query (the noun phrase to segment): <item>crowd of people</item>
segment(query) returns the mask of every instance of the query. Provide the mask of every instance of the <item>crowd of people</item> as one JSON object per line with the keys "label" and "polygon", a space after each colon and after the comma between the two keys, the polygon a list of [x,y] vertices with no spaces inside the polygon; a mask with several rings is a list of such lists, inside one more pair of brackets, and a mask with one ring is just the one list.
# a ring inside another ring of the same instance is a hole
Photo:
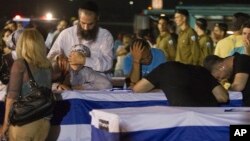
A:
{"label": "crowd of people", "polygon": [[[127,86],[133,90],[136,94],[145,93],[155,88],[163,90],[169,102],[170,106],[219,106],[220,103],[225,103],[229,101],[228,90],[238,91],[242,92],[244,106],[250,106],[250,82],[249,78],[250,70],[250,15],[243,13],[234,13],[232,23],[233,35],[227,35],[228,26],[224,23],[215,24],[210,35],[207,31],[208,24],[205,18],[196,19],[194,30],[189,24],[189,12],[184,9],[179,9],[174,12],[174,19],[163,17],[158,18],[158,36],[154,40],[149,30],[141,30],[136,35],[127,33],[119,37],[120,40],[114,40],[112,34],[106,29],[100,27],[98,23],[100,13],[97,5],[92,1],[88,1],[79,6],[78,13],[78,19],[71,27],[66,20],[59,21],[55,31],[48,33],[46,40],[44,40],[40,30],[35,26],[23,27],[12,21],[7,23],[1,33],[0,51],[1,57],[1,69],[5,68],[4,72],[0,69],[1,75],[1,81],[8,85],[6,100],[5,114],[3,126],[0,134],[0,138],[5,137],[7,132],[10,140],[27,141],[25,140],[41,141],[45,140],[49,130],[49,121],[51,116],[44,117],[36,121],[20,126],[14,126],[8,123],[8,119],[11,106],[19,94],[24,95],[30,90],[27,86],[29,78],[24,64],[24,60],[28,62],[31,71],[39,85],[52,88],[52,82],[56,90],[93,90],[112,89],[112,84],[111,80],[113,76],[125,77]],[[4,81],[2,75],[9,72],[9,81]],[[225,81],[231,85],[227,89],[224,85]]]}

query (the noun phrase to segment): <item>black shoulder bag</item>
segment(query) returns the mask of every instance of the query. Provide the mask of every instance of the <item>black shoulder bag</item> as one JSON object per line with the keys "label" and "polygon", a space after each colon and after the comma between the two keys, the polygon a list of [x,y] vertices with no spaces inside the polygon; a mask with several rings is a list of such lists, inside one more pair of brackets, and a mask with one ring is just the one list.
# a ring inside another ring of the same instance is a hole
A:
{"label": "black shoulder bag", "polygon": [[18,99],[13,104],[10,114],[9,120],[12,125],[23,125],[34,121],[43,118],[52,114],[53,113],[54,105],[55,101],[53,97],[53,94],[50,88],[37,86],[38,85],[34,79],[30,70],[27,62],[25,61],[24,61],[28,72],[29,78],[29,82],[30,90],[27,95],[23,96],[20,94]]}

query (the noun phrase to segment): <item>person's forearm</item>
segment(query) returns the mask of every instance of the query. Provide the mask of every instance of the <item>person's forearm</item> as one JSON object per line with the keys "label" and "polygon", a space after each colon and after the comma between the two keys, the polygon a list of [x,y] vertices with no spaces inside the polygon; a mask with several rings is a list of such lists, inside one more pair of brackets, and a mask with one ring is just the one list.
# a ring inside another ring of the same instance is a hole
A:
{"label": "person's forearm", "polygon": [[12,105],[14,101],[13,99],[7,98],[6,100],[5,113],[3,125],[3,131],[6,132],[8,128],[9,124],[9,115]]}
{"label": "person's forearm", "polygon": [[231,84],[229,88],[228,89],[228,90],[235,91],[241,91],[245,88],[243,86],[236,84]]}
{"label": "person's forearm", "polygon": [[133,60],[133,64],[132,69],[130,76],[130,86],[134,86],[140,79],[141,78],[140,69],[141,66],[138,60]]}

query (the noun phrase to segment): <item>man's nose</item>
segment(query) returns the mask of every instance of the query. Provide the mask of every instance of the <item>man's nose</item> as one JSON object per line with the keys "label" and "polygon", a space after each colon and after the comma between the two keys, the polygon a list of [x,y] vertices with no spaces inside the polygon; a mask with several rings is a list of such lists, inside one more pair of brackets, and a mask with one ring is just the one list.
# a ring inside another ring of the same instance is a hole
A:
{"label": "man's nose", "polygon": [[83,27],[84,30],[89,30],[90,26],[88,24],[84,24]]}

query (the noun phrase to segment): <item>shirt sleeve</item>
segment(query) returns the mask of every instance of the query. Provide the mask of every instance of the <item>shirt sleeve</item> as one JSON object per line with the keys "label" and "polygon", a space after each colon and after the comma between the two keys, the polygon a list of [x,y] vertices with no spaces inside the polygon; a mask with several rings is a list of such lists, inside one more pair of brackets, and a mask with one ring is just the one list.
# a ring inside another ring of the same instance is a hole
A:
{"label": "shirt sleeve", "polygon": [[60,35],[59,33],[59,35],[55,41],[49,52],[47,56],[47,58],[51,60],[55,58],[57,56],[64,53],[63,52],[61,49],[61,48],[65,43],[66,39],[64,38],[67,37],[64,31],[62,31]]}
{"label": "shirt sleeve", "polygon": [[199,64],[200,50],[199,44],[198,42],[198,38],[196,34],[194,33],[192,33],[189,39],[191,44],[190,47],[191,45],[192,60],[192,64],[197,65]]}
{"label": "shirt sleeve", "polygon": [[10,76],[10,80],[8,84],[7,95],[8,98],[16,99],[21,91],[22,84],[24,75],[24,71],[25,71],[24,65],[20,60],[16,60],[13,64],[11,70]]}
{"label": "shirt sleeve", "polygon": [[246,65],[249,64],[250,60],[250,57],[246,55],[244,55],[236,54],[236,62],[233,64],[236,64],[236,67],[234,67],[235,71],[235,73],[245,73],[249,74],[250,72],[250,65]]}
{"label": "shirt sleeve", "polygon": [[146,79],[156,87],[159,87],[159,84],[161,76],[163,73],[162,74],[162,69],[161,68],[163,67],[160,67],[164,64],[160,65],[150,72],[145,78]]}

